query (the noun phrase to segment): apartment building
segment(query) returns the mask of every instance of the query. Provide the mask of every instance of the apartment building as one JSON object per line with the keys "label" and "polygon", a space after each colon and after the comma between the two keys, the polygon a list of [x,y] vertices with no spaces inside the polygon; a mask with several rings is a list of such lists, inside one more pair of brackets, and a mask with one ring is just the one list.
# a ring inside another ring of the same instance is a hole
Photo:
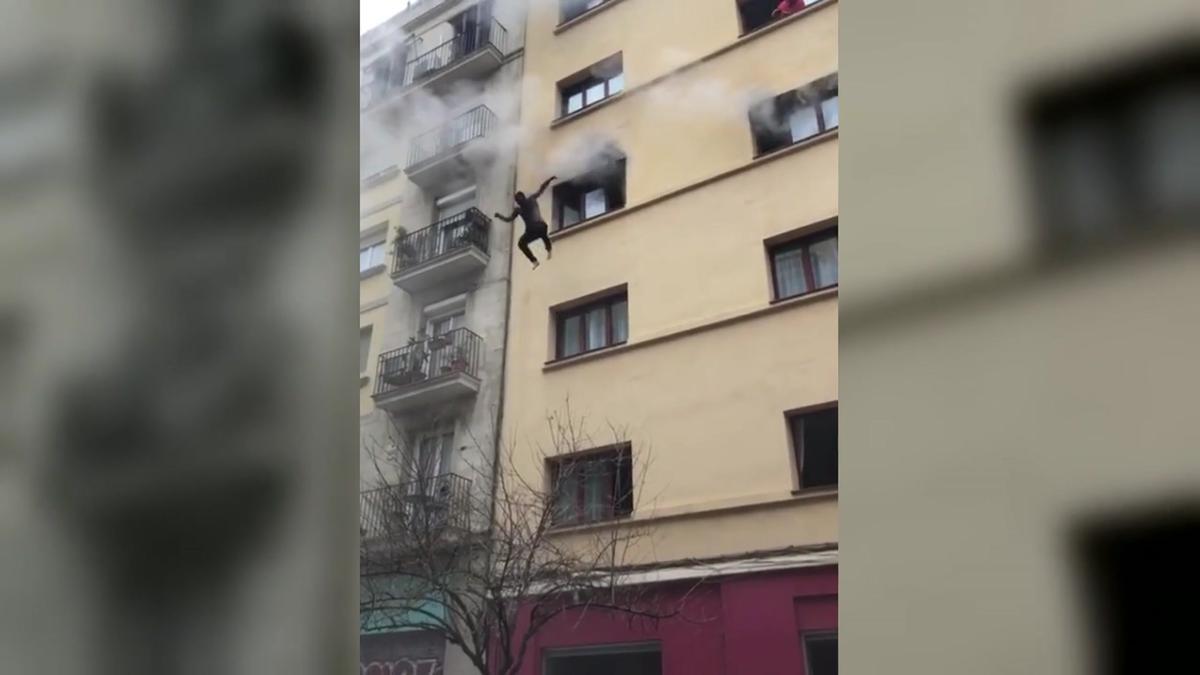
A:
{"label": "apartment building", "polygon": [[[486,216],[510,204],[515,170],[515,147],[504,143],[504,131],[515,123],[523,24],[516,4],[500,1],[418,0],[362,37],[360,273],[361,534],[364,547],[389,545],[386,524],[392,510],[436,509],[445,514],[447,527],[469,529],[483,526],[466,505],[488,499],[489,481],[483,471],[494,451],[504,358],[512,226]],[[421,630],[396,630],[387,614],[370,613],[364,618],[360,660],[362,672],[463,672],[442,640]]]}
{"label": "apartment building", "polygon": [[699,623],[614,624],[595,614],[551,624],[538,635],[523,673],[540,674],[619,672],[637,675],[731,673],[835,673],[837,656],[838,148],[838,2],[780,3],[776,0],[695,0],[685,3],[650,0],[532,2],[527,21],[518,184],[529,192],[554,173],[560,180],[541,198],[555,255],[535,270],[521,258],[514,259],[503,428],[506,447],[551,447],[544,420],[548,412],[569,410],[601,440],[608,424],[624,433],[575,457],[513,452],[514,470],[548,480],[565,464],[584,469],[560,488],[558,524],[563,541],[603,528],[646,527],[649,536],[636,542],[621,563],[655,579],[702,580],[693,598],[708,617]]}

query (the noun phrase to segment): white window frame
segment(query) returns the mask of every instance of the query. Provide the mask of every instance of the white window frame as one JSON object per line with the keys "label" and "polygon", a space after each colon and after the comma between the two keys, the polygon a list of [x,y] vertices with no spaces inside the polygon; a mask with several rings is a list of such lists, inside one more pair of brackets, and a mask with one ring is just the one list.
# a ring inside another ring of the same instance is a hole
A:
{"label": "white window frame", "polygon": [[371,344],[374,338],[373,331],[373,325],[369,325],[360,327],[360,352],[362,351],[364,335],[366,339],[366,346],[365,355],[360,353],[360,377],[364,378],[369,376],[370,367],[371,361],[370,357],[371,351]]}
{"label": "white window frame", "polygon": [[[386,243],[387,235],[387,221],[368,229],[360,234],[359,254],[360,258],[360,277],[369,277],[386,269],[387,255]],[[372,262],[372,256],[377,256],[377,260],[372,264],[368,264],[364,267],[363,256],[365,252],[376,250],[379,252],[368,254],[367,263]]]}

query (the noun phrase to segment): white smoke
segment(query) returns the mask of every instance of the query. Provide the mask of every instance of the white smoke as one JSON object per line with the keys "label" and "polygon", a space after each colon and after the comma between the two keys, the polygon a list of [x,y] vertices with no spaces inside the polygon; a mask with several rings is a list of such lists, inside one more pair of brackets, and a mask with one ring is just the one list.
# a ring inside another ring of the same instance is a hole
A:
{"label": "white smoke", "polygon": [[544,163],[546,176],[555,175],[562,180],[569,180],[587,174],[593,175],[600,174],[613,167],[617,161],[624,158],[623,152],[614,140],[605,134],[594,133],[575,136],[553,148],[549,151]]}

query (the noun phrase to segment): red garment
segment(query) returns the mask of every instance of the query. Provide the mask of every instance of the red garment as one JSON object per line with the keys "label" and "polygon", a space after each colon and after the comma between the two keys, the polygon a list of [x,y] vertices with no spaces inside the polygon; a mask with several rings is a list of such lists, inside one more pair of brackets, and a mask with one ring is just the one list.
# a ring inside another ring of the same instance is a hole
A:
{"label": "red garment", "polygon": [[803,9],[806,5],[805,0],[782,0],[772,13],[773,16],[785,16],[793,14]]}

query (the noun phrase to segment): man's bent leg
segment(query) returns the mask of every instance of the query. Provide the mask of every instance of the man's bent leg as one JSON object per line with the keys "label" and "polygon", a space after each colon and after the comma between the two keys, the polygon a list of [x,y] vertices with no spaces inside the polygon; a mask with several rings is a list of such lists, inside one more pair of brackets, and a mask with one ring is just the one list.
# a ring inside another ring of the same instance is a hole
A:
{"label": "man's bent leg", "polygon": [[538,261],[529,248],[529,243],[530,239],[527,233],[518,240],[518,247],[525,256],[536,266]]}

